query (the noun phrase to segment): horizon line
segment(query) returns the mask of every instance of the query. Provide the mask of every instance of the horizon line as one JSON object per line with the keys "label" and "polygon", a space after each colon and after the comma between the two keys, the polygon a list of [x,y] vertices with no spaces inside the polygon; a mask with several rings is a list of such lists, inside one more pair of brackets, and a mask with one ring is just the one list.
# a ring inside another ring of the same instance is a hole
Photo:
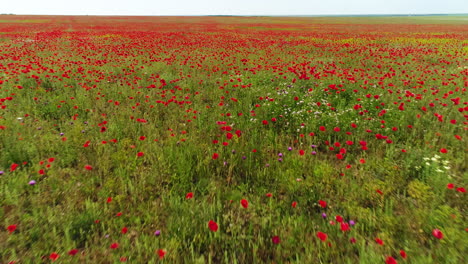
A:
{"label": "horizon line", "polygon": [[113,17],[111,16],[132,17],[176,17],[180,16],[187,17],[214,17],[218,16],[223,17],[365,17],[388,16],[444,16],[457,15],[468,16],[468,13],[397,13],[379,14],[375,13],[361,14],[309,14],[311,15],[303,14],[299,15],[289,14],[272,14],[268,15],[245,14],[241,15],[217,14],[204,14],[196,15],[192,14],[164,15],[147,15],[117,14],[113,15],[87,14],[27,14],[5,13],[0,13],[0,15],[5,16],[13,16],[17,15],[22,16],[106,16]]}

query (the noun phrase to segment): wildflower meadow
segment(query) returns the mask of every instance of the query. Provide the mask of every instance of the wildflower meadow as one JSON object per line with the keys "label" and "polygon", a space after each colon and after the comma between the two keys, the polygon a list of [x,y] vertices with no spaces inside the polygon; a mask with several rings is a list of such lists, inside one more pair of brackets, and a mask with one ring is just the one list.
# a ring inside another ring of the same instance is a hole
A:
{"label": "wildflower meadow", "polygon": [[465,16],[428,17],[148,17],[40,16],[2,15],[0,19],[0,263],[399,263],[467,263],[468,249],[467,199],[468,169],[468,21]]}

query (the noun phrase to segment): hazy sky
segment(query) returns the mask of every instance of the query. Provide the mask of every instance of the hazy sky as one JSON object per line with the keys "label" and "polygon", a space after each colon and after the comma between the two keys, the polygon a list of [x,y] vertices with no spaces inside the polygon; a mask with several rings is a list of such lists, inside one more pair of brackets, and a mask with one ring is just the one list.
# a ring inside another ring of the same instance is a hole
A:
{"label": "hazy sky", "polygon": [[0,13],[29,14],[72,15],[324,15],[347,14],[416,14],[439,13],[468,13],[468,0],[319,0],[232,0],[226,1],[216,0],[88,0],[0,0]]}

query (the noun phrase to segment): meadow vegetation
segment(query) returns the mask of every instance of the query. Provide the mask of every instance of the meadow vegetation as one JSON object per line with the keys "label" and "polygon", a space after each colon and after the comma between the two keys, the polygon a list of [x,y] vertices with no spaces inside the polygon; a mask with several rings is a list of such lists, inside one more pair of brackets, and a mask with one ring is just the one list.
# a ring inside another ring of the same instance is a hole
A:
{"label": "meadow vegetation", "polygon": [[92,17],[0,16],[0,263],[259,263],[466,263],[468,240],[466,184],[468,179],[467,140],[468,96],[468,25],[462,21],[455,23],[402,18],[346,18],[186,17]]}

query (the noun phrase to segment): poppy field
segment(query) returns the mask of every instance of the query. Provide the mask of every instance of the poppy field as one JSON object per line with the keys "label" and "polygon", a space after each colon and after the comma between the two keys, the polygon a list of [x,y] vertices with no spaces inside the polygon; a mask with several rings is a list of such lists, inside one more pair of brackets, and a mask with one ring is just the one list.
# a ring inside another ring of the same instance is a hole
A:
{"label": "poppy field", "polygon": [[330,17],[123,17],[1,15],[0,20],[0,263],[387,263],[466,263],[468,250],[467,198],[468,170],[468,21],[465,17],[448,19],[399,17],[354,18]]}

